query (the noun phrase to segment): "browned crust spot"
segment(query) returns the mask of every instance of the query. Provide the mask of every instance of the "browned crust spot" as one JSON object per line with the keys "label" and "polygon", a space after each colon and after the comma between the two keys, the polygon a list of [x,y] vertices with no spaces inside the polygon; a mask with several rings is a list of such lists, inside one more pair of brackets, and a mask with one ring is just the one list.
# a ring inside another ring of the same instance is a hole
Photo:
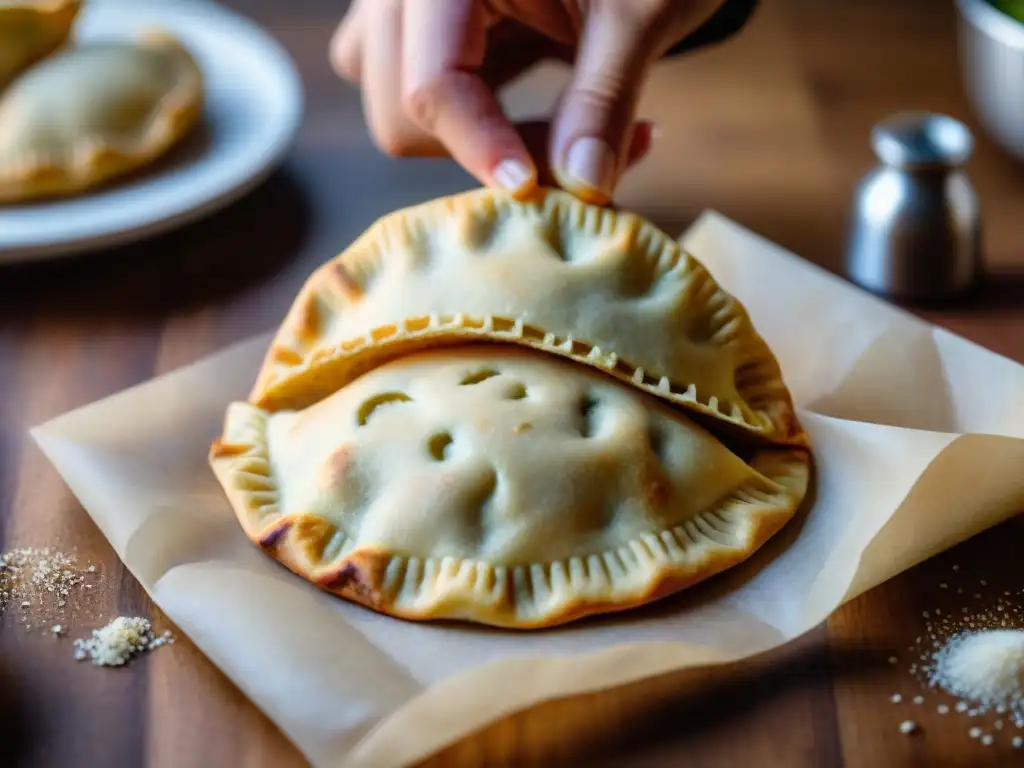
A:
{"label": "browned crust spot", "polygon": [[232,443],[224,441],[220,438],[216,438],[212,443],[209,453],[210,459],[219,459],[233,457],[242,455],[252,450],[253,446],[248,444]]}
{"label": "browned crust spot", "polygon": [[280,544],[282,539],[292,527],[295,522],[293,519],[287,518],[278,521],[271,527],[260,534],[257,541],[260,547],[266,550],[271,550],[275,548]]}
{"label": "browned crust spot", "polygon": [[384,602],[380,591],[384,572],[392,557],[387,553],[370,550],[361,550],[353,553],[335,568],[317,577],[314,582],[319,586],[338,595],[351,598],[372,608],[379,609]]}
{"label": "browned crust spot", "polygon": [[280,344],[272,346],[270,353],[270,360],[292,366],[299,365],[303,362],[303,358],[301,354],[293,349]]}

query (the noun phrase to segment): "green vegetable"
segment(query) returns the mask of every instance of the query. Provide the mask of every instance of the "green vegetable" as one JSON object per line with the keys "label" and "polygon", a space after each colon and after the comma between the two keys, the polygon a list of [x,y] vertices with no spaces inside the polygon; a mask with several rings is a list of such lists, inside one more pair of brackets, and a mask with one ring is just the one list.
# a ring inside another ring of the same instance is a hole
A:
{"label": "green vegetable", "polygon": [[1024,0],[990,0],[992,5],[1017,21],[1024,23]]}

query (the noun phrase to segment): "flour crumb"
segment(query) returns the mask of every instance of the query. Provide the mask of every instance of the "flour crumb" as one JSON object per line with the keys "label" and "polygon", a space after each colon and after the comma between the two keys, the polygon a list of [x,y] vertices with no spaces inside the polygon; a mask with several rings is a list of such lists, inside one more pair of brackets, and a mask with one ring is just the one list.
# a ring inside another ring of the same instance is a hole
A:
{"label": "flour crumb", "polygon": [[76,660],[90,660],[95,666],[122,666],[137,654],[173,642],[170,632],[165,632],[159,637],[154,636],[150,623],[146,618],[121,616],[113,620],[101,629],[93,630],[91,637],[74,640],[74,656]]}

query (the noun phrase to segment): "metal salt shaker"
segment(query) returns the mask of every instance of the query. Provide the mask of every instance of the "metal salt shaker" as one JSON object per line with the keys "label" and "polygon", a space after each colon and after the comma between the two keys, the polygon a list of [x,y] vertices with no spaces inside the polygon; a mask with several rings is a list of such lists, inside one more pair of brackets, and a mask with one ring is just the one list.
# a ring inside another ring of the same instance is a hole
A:
{"label": "metal salt shaker", "polygon": [[902,301],[931,301],[952,298],[971,289],[982,274],[980,213],[977,195],[962,167],[973,151],[973,138],[965,125],[948,116],[923,112],[905,112],[894,114],[872,128],[872,148],[882,163],[862,179],[857,189],[850,224],[844,270],[853,282],[876,294]]}

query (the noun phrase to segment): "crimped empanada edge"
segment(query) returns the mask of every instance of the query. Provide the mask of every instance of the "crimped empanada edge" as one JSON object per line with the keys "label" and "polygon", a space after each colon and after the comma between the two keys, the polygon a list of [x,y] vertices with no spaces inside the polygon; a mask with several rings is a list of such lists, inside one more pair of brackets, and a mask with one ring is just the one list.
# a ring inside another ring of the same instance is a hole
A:
{"label": "crimped empanada edge", "polygon": [[750,558],[795,515],[807,493],[812,467],[810,452],[801,448],[767,448],[754,455],[748,464],[760,474],[732,491],[711,508],[671,529],[649,532],[616,549],[554,562],[510,566],[453,558],[423,558],[365,547],[345,551],[348,537],[326,518],[307,514],[282,516],[265,431],[270,414],[248,403],[232,403],[225,418],[224,436],[213,442],[209,462],[247,536],[282,565],[323,590],[398,618],[416,621],[463,620],[512,629],[536,629],[556,626],[587,616],[636,608],[710,578]]}
{"label": "crimped empanada edge", "polygon": [[[742,407],[735,402],[727,413],[715,396],[704,398],[694,384],[671,382],[667,376],[654,375],[622,358],[615,352],[593,345],[584,339],[557,336],[519,318],[490,315],[479,317],[458,313],[407,318],[399,323],[374,328],[368,333],[333,347],[323,347],[310,356],[306,375],[280,379],[266,364],[250,397],[251,403],[267,411],[296,410],[311,405],[377,367],[417,350],[485,341],[522,346],[568,359],[601,371],[630,386],[683,409],[710,417],[738,433],[750,433],[774,445],[806,445],[806,438],[798,422],[789,394],[782,385],[773,386],[770,397],[758,388],[756,398],[745,399]],[[297,359],[291,349],[272,345],[266,359],[287,362]],[[761,357],[759,365],[778,367],[773,358]],[[763,376],[755,386],[763,386]]]}

